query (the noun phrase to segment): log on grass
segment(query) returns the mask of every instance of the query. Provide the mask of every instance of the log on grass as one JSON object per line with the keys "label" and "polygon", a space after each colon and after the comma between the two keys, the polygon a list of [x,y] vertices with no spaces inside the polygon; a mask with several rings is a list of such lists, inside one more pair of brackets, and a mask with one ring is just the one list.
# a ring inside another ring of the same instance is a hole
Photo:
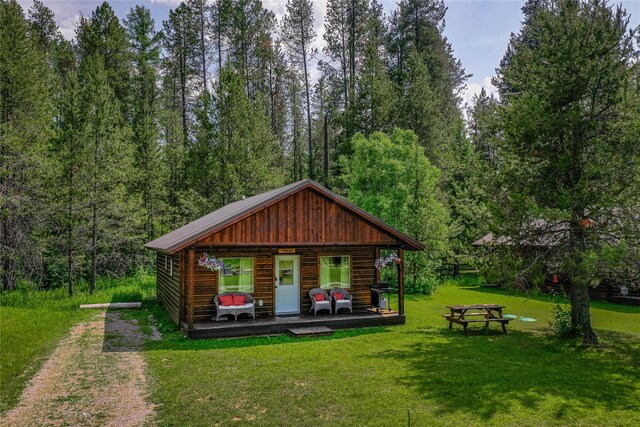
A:
{"label": "log on grass", "polygon": [[115,309],[137,308],[141,308],[141,302],[125,302],[121,303],[108,303],[88,304],[84,304],[80,305],[80,309],[96,309],[100,308]]}

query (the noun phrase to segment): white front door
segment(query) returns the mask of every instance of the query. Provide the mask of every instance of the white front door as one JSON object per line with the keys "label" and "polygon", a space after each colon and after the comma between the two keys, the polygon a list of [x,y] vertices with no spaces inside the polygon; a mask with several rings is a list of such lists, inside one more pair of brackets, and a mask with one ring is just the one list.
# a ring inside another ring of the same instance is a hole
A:
{"label": "white front door", "polygon": [[275,256],[275,286],[276,290],[275,295],[275,310],[276,314],[294,314],[300,312],[300,265],[299,256],[295,255],[288,255],[284,256]]}

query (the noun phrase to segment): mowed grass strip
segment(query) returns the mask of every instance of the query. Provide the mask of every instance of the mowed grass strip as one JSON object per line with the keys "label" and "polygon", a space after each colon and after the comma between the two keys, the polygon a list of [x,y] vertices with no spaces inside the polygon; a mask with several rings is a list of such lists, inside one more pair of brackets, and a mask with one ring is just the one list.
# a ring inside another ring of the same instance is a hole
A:
{"label": "mowed grass strip", "polygon": [[[172,331],[160,308],[154,305],[147,308],[157,319],[166,336],[161,342],[147,343],[146,354],[161,425],[229,425],[284,426],[317,425],[372,426],[407,425],[410,416],[412,425],[568,425],[637,425],[640,419],[640,309],[594,302],[593,316],[602,344],[600,348],[582,349],[578,340],[560,340],[550,337],[546,329],[552,307],[546,296],[538,299],[497,290],[446,285],[429,297],[410,296],[407,300],[408,323],[403,326],[370,330],[340,331],[332,337],[295,340],[287,337],[189,341]],[[451,332],[441,316],[447,304],[500,303],[508,306],[505,312],[537,319],[535,323],[511,322],[507,336],[502,334],[497,324],[484,331],[481,324],[474,327],[468,338],[457,324]],[[142,321],[149,314],[143,311],[138,314]]]}
{"label": "mowed grass strip", "polygon": [[58,342],[74,324],[86,318],[86,312],[53,310],[45,308],[32,308],[0,307],[0,413],[4,412],[16,403],[26,383],[38,370],[47,357],[55,348]]}
{"label": "mowed grass strip", "polygon": [[15,291],[0,293],[0,413],[5,412],[16,404],[27,382],[39,369],[58,343],[76,323],[88,319],[95,311],[78,309],[79,305],[87,303],[140,301],[155,294],[155,277],[141,274],[125,279],[102,279],[97,284],[97,291],[89,295],[86,283],[77,286],[75,297],[69,298],[66,289],[61,288],[48,291],[21,288]]}

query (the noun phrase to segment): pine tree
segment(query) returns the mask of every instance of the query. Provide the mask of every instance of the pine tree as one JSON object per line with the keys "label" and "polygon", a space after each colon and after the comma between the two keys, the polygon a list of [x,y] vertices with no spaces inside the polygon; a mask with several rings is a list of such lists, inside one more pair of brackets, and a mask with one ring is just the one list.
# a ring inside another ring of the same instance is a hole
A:
{"label": "pine tree", "polygon": [[[368,32],[372,28],[369,20],[381,18],[369,7],[376,7],[374,2],[370,5],[368,0],[329,0],[327,4],[324,39],[327,45],[322,49],[332,63],[337,63],[337,67],[325,68],[331,75],[332,79],[341,90],[340,108],[345,112],[349,111],[356,95],[356,81],[364,58],[362,46],[367,45]],[[347,120],[346,127],[346,137],[350,138],[354,131],[354,126]]]}
{"label": "pine tree", "polygon": [[302,106],[302,91],[300,85],[300,78],[293,69],[288,76],[288,99],[289,111],[291,124],[290,147],[288,151],[288,155],[291,161],[292,181],[302,180],[304,173],[303,169],[305,164],[303,151],[304,141],[304,132]]}
{"label": "pine tree", "polygon": [[155,31],[155,24],[148,9],[137,5],[128,15],[125,24],[131,48],[131,55],[133,66],[132,86],[134,97],[132,123],[132,138],[135,149],[135,176],[133,191],[140,195],[143,210],[145,214],[144,230],[148,239],[153,239],[156,233],[161,192],[160,188],[161,184],[160,150],[157,119],[158,99],[157,87],[158,83],[157,71],[160,61],[160,46],[162,34]]}
{"label": "pine tree", "polygon": [[51,134],[54,113],[51,89],[51,78],[45,55],[39,47],[39,36],[32,32],[21,8],[16,1],[0,1],[0,204],[0,278],[4,289],[14,289],[18,277],[40,279],[42,271],[42,250],[34,240],[34,233],[40,224],[45,222],[49,213],[46,205],[42,204],[43,194],[46,190],[45,183],[41,178],[49,170],[45,151],[47,142]]}
{"label": "pine tree", "polygon": [[628,31],[628,18],[625,11],[601,1],[556,0],[535,9],[527,25],[523,25],[521,36],[513,38],[508,53],[510,57],[500,74],[506,91],[500,113],[504,143],[499,146],[499,166],[506,194],[496,200],[501,221],[510,231],[509,235],[517,236],[532,223],[543,221],[553,230],[552,223],[564,228],[567,232],[544,237],[558,243],[550,247],[544,257],[569,276],[573,326],[581,333],[585,345],[597,343],[597,337],[591,326],[588,287],[591,280],[590,257],[599,251],[607,232],[606,221],[625,201],[622,196],[638,171],[631,156],[640,149],[638,134],[631,138],[622,130],[627,119],[621,115],[628,98],[627,90],[631,64],[638,64],[638,55],[633,46],[633,33]]}
{"label": "pine tree", "polygon": [[183,192],[185,185],[184,173],[186,152],[180,110],[176,104],[179,99],[177,86],[172,78],[166,77],[163,80],[161,99],[161,107],[158,113],[160,129],[160,137],[162,149],[160,166],[163,178],[162,185],[164,191],[162,195],[166,211],[161,217],[161,232],[167,232],[184,224],[190,219],[194,219],[184,207]]}
{"label": "pine tree", "polygon": [[100,55],[86,57],[81,64],[79,79],[81,83],[81,107],[85,114],[83,120],[83,134],[85,151],[82,156],[85,163],[83,180],[89,209],[88,216],[88,250],[90,259],[89,278],[90,292],[94,292],[99,271],[122,272],[126,265],[121,257],[126,251],[126,244],[138,236],[128,226],[137,220],[132,214],[132,210],[128,203],[126,192],[126,179],[132,168],[132,153],[129,145],[125,142],[129,136],[126,133],[127,129],[122,127],[119,104],[115,93],[109,84],[108,75]]}
{"label": "pine tree", "polygon": [[92,12],[91,18],[81,17],[76,33],[77,51],[80,61],[99,54],[103,59],[105,70],[108,75],[108,80],[120,104],[121,110],[124,118],[129,118],[131,114],[129,107],[132,103],[130,83],[131,67],[129,52],[129,45],[126,32],[110,5],[105,1]]}
{"label": "pine tree", "polygon": [[260,0],[230,0],[230,2],[224,9],[227,18],[226,29],[228,52],[228,59],[241,74],[245,82],[247,95],[250,99],[255,100],[267,93],[269,85],[268,72],[271,53],[271,34],[276,24],[275,15],[271,11],[264,8]]}
{"label": "pine tree", "polygon": [[316,36],[313,26],[313,10],[312,3],[308,0],[287,0],[286,11],[281,24],[281,31],[283,40],[289,51],[293,65],[302,68],[302,73],[305,91],[306,105],[307,130],[309,177],[314,180],[315,175],[314,166],[312,136],[311,103],[311,98],[309,78],[308,63],[311,53],[311,44],[314,40]]}
{"label": "pine tree", "polygon": [[212,36],[214,41],[218,75],[221,70],[224,62],[225,50],[227,50],[227,41],[228,27],[230,18],[231,0],[215,0],[215,1],[210,10],[211,15],[210,17]]}
{"label": "pine tree", "polygon": [[82,256],[82,248],[78,243],[82,238],[86,218],[84,206],[86,202],[83,179],[85,160],[84,156],[86,140],[83,133],[83,114],[77,74],[71,71],[68,76],[58,107],[57,133],[51,143],[51,154],[57,166],[51,180],[59,184],[52,187],[50,202],[55,210],[55,235],[62,236],[54,241],[52,245],[60,248],[60,252],[66,257],[66,277],[68,292],[71,297],[74,292],[74,287],[78,273],[82,266],[79,260]]}
{"label": "pine tree", "polygon": [[468,127],[471,140],[480,158],[486,163],[493,164],[497,155],[496,150],[498,144],[497,140],[499,129],[499,120],[497,116],[499,104],[495,97],[487,95],[486,91],[483,87],[480,93],[472,98],[472,104],[468,109]]}
{"label": "pine tree", "polygon": [[193,108],[198,96],[194,87],[198,78],[199,69],[196,59],[196,53],[194,49],[198,42],[197,34],[194,30],[191,10],[183,2],[179,7],[169,12],[169,19],[163,22],[164,34],[164,48],[166,52],[166,56],[163,61],[163,67],[167,78],[172,80],[170,87],[177,88],[178,92],[173,94],[178,99],[177,108],[180,113],[183,138],[183,144],[188,144],[193,118]]}
{"label": "pine tree", "polygon": [[195,60],[200,72],[201,82],[201,92],[207,91],[208,75],[207,77],[210,58],[210,35],[211,23],[209,22],[212,12],[211,13],[212,6],[204,0],[187,0],[187,5],[191,11],[191,15],[194,21],[192,24],[197,40],[197,44],[194,48],[196,51]]}
{"label": "pine tree", "polygon": [[[64,39],[56,23],[54,13],[39,0],[35,0],[28,13],[30,26],[34,36],[38,38],[38,44],[44,53],[56,79],[55,80],[55,85],[63,85],[68,73],[77,69],[77,65],[71,42]],[[61,86],[54,90],[60,92],[63,90]]]}
{"label": "pine tree", "polygon": [[441,99],[443,103],[443,111],[446,116],[458,117],[457,107],[459,100],[459,92],[462,88],[467,76],[459,60],[454,57],[451,45],[443,34],[446,11],[446,7],[443,0],[401,0],[398,4],[398,8],[392,16],[390,32],[392,36],[389,46],[390,53],[394,59],[392,63],[397,78],[400,83],[404,80],[405,61],[410,59],[414,52],[419,54],[426,66],[435,92]]}
{"label": "pine tree", "polygon": [[355,103],[356,121],[356,127],[367,135],[377,131],[391,132],[394,126],[398,124],[398,117],[400,113],[400,101],[399,96],[400,90],[389,76],[386,65],[381,55],[376,36],[372,35],[367,45],[362,69],[358,76],[357,87],[357,98]]}
{"label": "pine tree", "polygon": [[39,44],[45,51],[51,47],[62,38],[58,27],[55,21],[55,17],[52,11],[48,8],[39,0],[34,0],[34,2],[28,13],[31,29],[35,32],[34,37],[36,37]]}
{"label": "pine tree", "polygon": [[422,55],[414,51],[410,53],[404,63],[405,69],[403,73],[405,77],[402,111],[400,122],[404,128],[411,129],[417,134],[420,144],[425,148],[427,156],[431,162],[438,166],[443,166],[451,141],[451,126],[444,114],[442,102],[438,95]]}
{"label": "pine tree", "polygon": [[215,97],[206,90],[201,96],[196,106],[195,113],[196,118],[194,139],[187,149],[185,163],[185,177],[188,187],[196,197],[193,198],[192,203],[196,211],[194,215],[198,217],[204,215],[221,206],[223,197],[220,191],[224,184],[221,180],[222,176],[221,170],[233,165],[220,164],[219,160],[222,153],[219,141],[219,131],[218,126],[220,121],[218,108]]}
{"label": "pine tree", "polygon": [[221,205],[280,186],[284,181],[284,171],[277,167],[281,156],[278,145],[272,135],[268,118],[264,112],[263,101],[259,99],[254,103],[247,96],[245,92],[246,85],[241,75],[227,65],[223,70],[216,94],[216,100],[219,112],[218,137],[220,148],[218,157],[219,169],[222,174],[218,190],[221,200]]}
{"label": "pine tree", "polygon": [[287,110],[288,109],[287,96],[288,77],[290,73],[289,66],[279,40],[276,40],[272,48],[269,64],[269,111],[268,115],[271,120],[271,125],[273,136],[280,145],[284,153],[286,142],[286,135],[289,116]]}

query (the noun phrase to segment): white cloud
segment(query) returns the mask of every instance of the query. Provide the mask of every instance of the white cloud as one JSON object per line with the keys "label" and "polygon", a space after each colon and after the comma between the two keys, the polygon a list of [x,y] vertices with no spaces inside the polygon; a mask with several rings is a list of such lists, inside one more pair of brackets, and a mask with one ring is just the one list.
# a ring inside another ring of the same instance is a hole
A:
{"label": "white cloud", "polygon": [[497,98],[498,94],[497,88],[491,83],[492,76],[485,76],[482,83],[475,82],[471,82],[467,84],[465,89],[462,95],[462,102],[463,106],[471,105],[473,97],[481,92],[482,88],[484,88],[488,96],[495,95]]}
{"label": "white cloud", "polygon": [[154,4],[154,3],[159,4],[165,4],[171,7],[175,7],[180,6],[178,5],[184,1],[185,0],[151,0],[151,3]]}
{"label": "white cloud", "polygon": [[59,28],[62,35],[65,39],[70,40],[75,37],[75,31],[80,20],[81,14],[76,14],[76,15],[64,19],[58,22]]}
{"label": "white cloud", "polygon": [[275,15],[279,22],[285,12],[286,8],[286,1],[278,0],[262,0],[262,4],[264,8],[272,11]]}
{"label": "white cloud", "polygon": [[[65,39],[70,40],[75,37],[75,29],[81,15],[90,16],[91,12],[101,3],[97,0],[62,1],[48,1],[44,0],[44,4],[54,13],[56,21],[62,34]],[[33,0],[19,0],[20,5],[22,6],[26,14],[28,10],[33,4]]]}

